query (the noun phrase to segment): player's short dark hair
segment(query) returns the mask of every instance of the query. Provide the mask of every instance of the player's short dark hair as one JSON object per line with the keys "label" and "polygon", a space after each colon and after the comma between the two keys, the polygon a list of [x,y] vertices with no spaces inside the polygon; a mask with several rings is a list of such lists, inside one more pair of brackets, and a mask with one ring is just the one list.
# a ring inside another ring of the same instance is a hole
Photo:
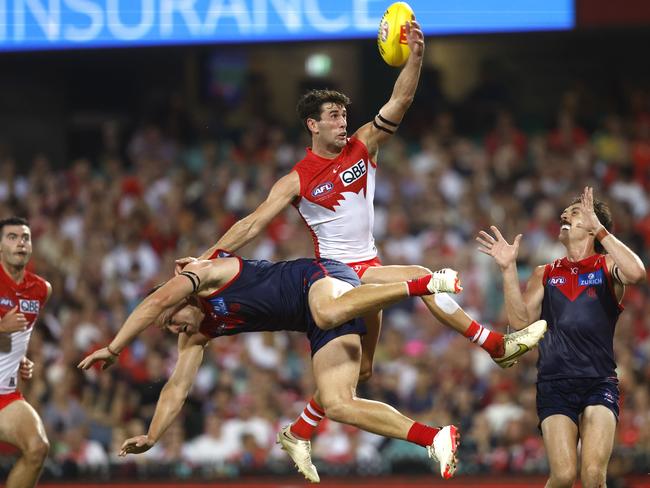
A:
{"label": "player's short dark hair", "polygon": [[[594,211],[600,222],[607,230],[611,232],[613,225],[613,221],[611,211],[607,203],[596,199],[594,199]],[[595,240],[595,251],[600,254],[605,254],[605,250],[601,243],[597,240]],[[577,195],[570,204],[570,206],[577,204],[581,202],[581,197]]]}
{"label": "player's short dark hair", "polygon": [[323,103],[333,103],[347,108],[351,103],[350,98],[346,95],[335,90],[323,89],[315,89],[307,92],[299,98],[296,108],[297,112],[304,126],[311,135],[311,132],[307,126],[307,119],[311,118],[319,121],[321,117],[322,107]]}
{"label": "player's short dark hair", "polygon": [[5,226],[18,225],[24,225],[29,227],[29,223],[27,219],[21,217],[15,216],[10,217],[6,218],[0,220],[0,237],[2,237]]}

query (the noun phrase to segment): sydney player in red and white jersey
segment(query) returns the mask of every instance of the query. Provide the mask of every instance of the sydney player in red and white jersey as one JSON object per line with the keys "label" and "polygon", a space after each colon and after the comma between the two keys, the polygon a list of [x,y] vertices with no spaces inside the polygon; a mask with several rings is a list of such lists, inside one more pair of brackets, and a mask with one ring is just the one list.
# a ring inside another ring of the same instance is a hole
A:
{"label": "sydney player in red and white jersey", "polygon": [[[293,204],[300,213],[312,235],[316,257],[336,259],[349,265],[357,272],[363,283],[380,284],[423,277],[432,272],[421,266],[381,266],[374,243],[372,231],[374,220],[373,200],[379,148],[394,134],[413,100],[421,71],[424,49],[424,35],[414,19],[406,24],[406,38],[411,54],[396,81],[390,98],[373,119],[349,136],[347,122],[347,107],[351,101],[346,95],[332,90],[313,90],[302,96],[297,105],[299,116],[311,136],[312,143],[305,156],[292,170],[273,185],[267,198],[254,212],[236,223],[200,258],[207,259],[217,248],[234,252],[256,237],[286,207]],[[424,298],[424,302],[434,316],[445,325],[454,329],[482,347],[503,367],[511,366],[521,354],[536,345],[545,330],[542,322],[509,336],[491,331],[474,321],[446,293]],[[281,437],[282,444],[308,479],[315,482],[318,477],[309,457],[308,441],[324,414],[315,395],[299,418],[286,432],[296,442],[287,446],[286,435]],[[363,353],[359,380],[371,377],[373,359],[381,325],[381,313],[377,312],[364,317],[369,332],[363,338]],[[179,267],[188,260],[184,258],[178,261]]]}
{"label": "sydney player in red and white jersey", "polygon": [[35,486],[49,450],[49,445],[43,424],[37,413],[17,389],[18,377],[29,379],[32,375],[33,363],[25,357],[29,340],[35,323],[41,310],[51,294],[51,285],[41,277],[26,270],[32,251],[31,233],[27,220],[16,217],[11,217],[0,221],[0,440],[16,446],[21,451],[21,456],[11,470],[5,484],[6,488],[27,488]]}

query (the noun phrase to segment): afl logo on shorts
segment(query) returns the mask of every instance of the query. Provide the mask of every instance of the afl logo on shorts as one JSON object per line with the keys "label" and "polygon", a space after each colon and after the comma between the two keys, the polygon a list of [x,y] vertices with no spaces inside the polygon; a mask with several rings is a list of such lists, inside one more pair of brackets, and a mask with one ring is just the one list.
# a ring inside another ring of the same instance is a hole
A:
{"label": "afl logo on shorts", "polygon": [[549,279],[548,284],[551,286],[556,286],[563,285],[567,282],[566,281],[565,277],[559,276],[558,277],[554,277]]}
{"label": "afl logo on shorts", "polygon": [[314,188],[312,192],[312,196],[314,197],[318,197],[326,194],[333,190],[334,186],[334,184],[333,183],[328,181]]}
{"label": "afl logo on shorts", "polygon": [[40,310],[40,304],[38,300],[28,300],[21,299],[19,302],[19,308],[22,313],[38,314]]}
{"label": "afl logo on shorts", "polygon": [[364,176],[367,172],[367,168],[364,160],[362,158],[354,165],[348,169],[342,172],[339,176],[343,183],[346,187],[353,183]]}

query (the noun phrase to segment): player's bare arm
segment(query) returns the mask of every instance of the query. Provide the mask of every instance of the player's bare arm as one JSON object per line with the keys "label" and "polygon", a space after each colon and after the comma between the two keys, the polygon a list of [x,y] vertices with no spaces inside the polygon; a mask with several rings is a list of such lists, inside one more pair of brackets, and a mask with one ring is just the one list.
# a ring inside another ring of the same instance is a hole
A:
{"label": "player's bare arm", "polygon": [[272,220],[290,204],[300,193],[300,181],[297,172],[291,172],[280,179],[273,185],[265,201],[261,204],[250,214],[237,222],[219,239],[217,243],[201,255],[199,259],[208,259],[218,248],[234,252],[245,245],[260,234]]}
{"label": "player's bare arm", "polygon": [[582,220],[575,225],[582,228],[596,237],[607,252],[606,262],[618,285],[632,285],[644,283],[647,279],[645,267],[640,257],[621,241],[607,231],[598,218],[594,210],[593,188],[586,186],[580,197],[579,208],[582,214]]}
{"label": "player's bare arm", "polygon": [[193,294],[208,294],[217,289],[235,275],[240,266],[237,259],[231,258],[217,261],[198,261],[190,263],[182,272],[168,281],[153,293],[145,298],[132,312],[109,345],[92,353],[81,361],[77,367],[88,370],[95,362],[103,361],[103,369],[113,364],[123,349],[140,333],[152,324],[165,321],[166,317],[188,297]]}
{"label": "player's bare arm", "polygon": [[[541,316],[542,303],[544,295],[544,286],[543,279],[545,270],[545,266],[542,265],[535,268],[527,283],[526,288],[523,294],[523,302],[527,312],[528,322],[538,320]],[[508,301],[508,296],[506,295],[505,300]]]}
{"label": "player's bare arm", "polygon": [[511,326],[517,329],[525,327],[540,316],[531,317],[520,288],[516,260],[522,235],[518,234],[511,244],[506,240],[496,226],[490,226],[493,235],[481,230],[475,240],[479,243],[479,251],[492,257],[499,266],[503,276],[506,313]]}
{"label": "player's bare arm", "polygon": [[189,336],[181,334],[178,341],[179,357],[172,374],[162,390],[147,434],[133,437],[125,440],[121,447],[119,455],[136,454],[144,452],[151,448],[157,442],[174,420],[180,411],[190,390],[202,362],[204,348],[209,339],[199,333]]}
{"label": "player's bare arm", "polygon": [[356,131],[355,136],[365,144],[372,158],[376,159],[379,146],[385,142],[396,131],[404,116],[413,101],[419,80],[425,46],[423,34],[418,22],[414,20],[406,24],[407,43],[410,50],[410,55],[395,83],[390,99],[379,111],[372,122],[366,124]]}

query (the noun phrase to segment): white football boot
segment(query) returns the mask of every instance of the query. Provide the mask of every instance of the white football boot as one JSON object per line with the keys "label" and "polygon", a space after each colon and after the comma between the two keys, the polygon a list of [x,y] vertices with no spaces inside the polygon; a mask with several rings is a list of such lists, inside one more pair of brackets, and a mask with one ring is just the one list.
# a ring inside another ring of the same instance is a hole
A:
{"label": "white football boot", "polygon": [[432,445],[426,447],[427,451],[430,458],[438,462],[440,467],[440,474],[445,479],[450,479],[454,474],[456,470],[457,464],[456,452],[459,444],[460,435],[457,427],[453,425],[449,425],[442,428],[434,437]]}
{"label": "white football boot", "polygon": [[443,268],[443,269],[433,272],[431,276],[431,279],[427,285],[428,290],[433,294],[438,293],[452,293],[457,294],[462,291],[462,287],[460,284],[460,279],[457,271],[449,268]]}
{"label": "white football boot", "polygon": [[525,328],[509,334],[504,334],[504,340],[505,354],[498,358],[492,358],[501,368],[508,368],[512,366],[517,362],[518,358],[530,350],[537,346],[547,329],[547,322],[544,320],[538,320]]}
{"label": "white football boot", "polygon": [[311,445],[310,441],[296,438],[291,432],[289,424],[281,429],[277,436],[277,442],[290,456],[299,472],[302,473],[307,480],[313,483],[319,483],[320,479],[316,468],[313,464],[311,458]]}

